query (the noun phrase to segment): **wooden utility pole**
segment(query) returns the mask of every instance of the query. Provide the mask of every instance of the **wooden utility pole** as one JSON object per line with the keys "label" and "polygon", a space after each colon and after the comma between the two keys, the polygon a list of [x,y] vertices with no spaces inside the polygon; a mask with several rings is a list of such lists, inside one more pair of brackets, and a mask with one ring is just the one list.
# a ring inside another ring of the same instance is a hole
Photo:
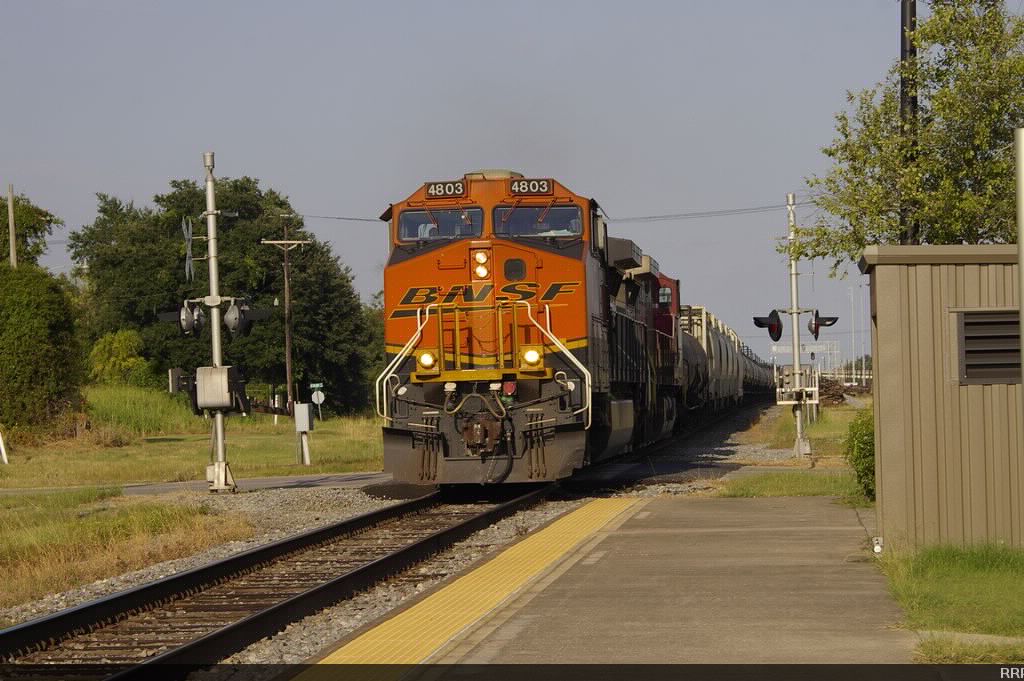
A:
{"label": "wooden utility pole", "polygon": [[295,247],[311,243],[309,240],[288,240],[288,219],[294,216],[289,214],[282,214],[281,217],[285,219],[283,226],[284,240],[261,240],[262,244],[273,245],[283,251],[284,297],[285,327],[285,357],[286,379],[287,409],[288,414],[293,415],[294,393],[292,358],[292,323],[290,299],[290,283],[289,252]]}
{"label": "wooden utility pole", "polygon": [[8,184],[8,198],[7,202],[9,230],[9,239],[10,265],[12,269],[17,268],[17,260],[16,237],[14,213],[14,201],[13,184]]}

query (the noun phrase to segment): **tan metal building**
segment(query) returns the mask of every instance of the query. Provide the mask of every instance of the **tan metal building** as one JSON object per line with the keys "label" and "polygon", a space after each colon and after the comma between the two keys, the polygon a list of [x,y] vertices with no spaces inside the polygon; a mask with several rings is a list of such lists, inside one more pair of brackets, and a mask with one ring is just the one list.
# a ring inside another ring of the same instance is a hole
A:
{"label": "tan metal building", "polygon": [[1016,245],[984,245],[980,246],[869,246],[859,264],[862,272],[870,274],[874,391],[877,515],[879,532],[886,547],[995,542],[1024,546],[1024,456],[1022,452],[1020,405],[1021,397]]}

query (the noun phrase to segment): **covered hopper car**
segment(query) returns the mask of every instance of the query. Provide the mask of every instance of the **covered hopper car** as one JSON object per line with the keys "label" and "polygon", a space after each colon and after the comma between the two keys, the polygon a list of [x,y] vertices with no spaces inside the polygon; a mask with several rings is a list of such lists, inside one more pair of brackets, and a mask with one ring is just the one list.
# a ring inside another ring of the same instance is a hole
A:
{"label": "covered hopper car", "polygon": [[671,436],[691,420],[735,404],[751,393],[770,391],[773,371],[742,344],[736,334],[702,307],[681,305],[679,281],[660,271],[657,261],[628,239],[609,237],[598,204],[550,178],[529,178],[506,170],[483,170],[449,181],[428,182],[380,216],[389,224],[390,255],[384,274],[386,367],[375,383],[377,413],[384,419],[384,467],[396,480],[420,484],[535,482],[566,478],[576,469]]}

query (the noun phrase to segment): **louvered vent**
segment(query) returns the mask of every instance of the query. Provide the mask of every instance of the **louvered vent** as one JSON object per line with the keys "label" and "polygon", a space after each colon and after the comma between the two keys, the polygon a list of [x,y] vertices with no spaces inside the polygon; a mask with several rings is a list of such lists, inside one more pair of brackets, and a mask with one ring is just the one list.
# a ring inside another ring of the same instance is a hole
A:
{"label": "louvered vent", "polygon": [[1013,311],[1003,312],[965,312],[961,314],[961,383],[1020,383],[1021,372],[1020,359],[1020,328],[1018,312]]}

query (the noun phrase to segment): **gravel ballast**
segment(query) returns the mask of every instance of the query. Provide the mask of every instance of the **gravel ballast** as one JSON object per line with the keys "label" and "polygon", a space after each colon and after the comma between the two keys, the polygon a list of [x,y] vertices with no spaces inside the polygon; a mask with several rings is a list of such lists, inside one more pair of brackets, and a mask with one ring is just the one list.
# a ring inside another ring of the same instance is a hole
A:
{"label": "gravel ballast", "polygon": [[12,623],[24,622],[181,572],[221,560],[235,554],[311,529],[364,514],[399,502],[392,500],[374,498],[357,489],[343,488],[313,487],[297,489],[269,489],[240,494],[211,495],[207,492],[189,492],[152,496],[155,502],[204,505],[213,513],[241,512],[256,530],[256,535],[246,540],[229,542],[187,557],[161,562],[139,570],[101,580],[61,593],[49,595],[39,600],[0,610],[0,617]]}

